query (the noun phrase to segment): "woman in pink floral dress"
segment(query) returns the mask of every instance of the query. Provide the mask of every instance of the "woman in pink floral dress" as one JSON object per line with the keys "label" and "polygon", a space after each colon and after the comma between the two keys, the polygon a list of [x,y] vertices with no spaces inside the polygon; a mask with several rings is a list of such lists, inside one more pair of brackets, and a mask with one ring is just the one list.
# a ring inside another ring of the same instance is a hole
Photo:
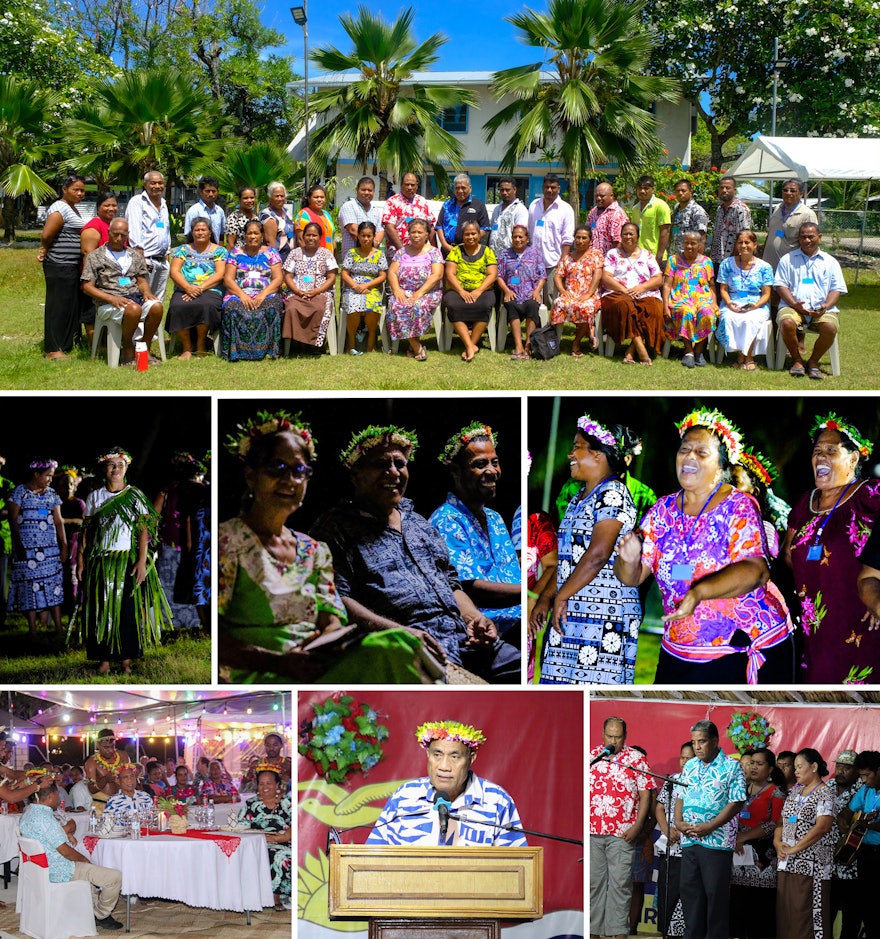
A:
{"label": "woman in pink floral dress", "polygon": [[580,225],[575,228],[572,252],[560,260],[554,278],[559,295],[554,304],[551,314],[551,321],[555,326],[567,322],[575,324],[575,333],[571,354],[576,358],[582,357],[581,341],[588,334],[592,348],[596,350],[598,343],[594,328],[595,317],[601,307],[598,292],[605,259],[599,250],[590,247],[591,233],[588,225]]}

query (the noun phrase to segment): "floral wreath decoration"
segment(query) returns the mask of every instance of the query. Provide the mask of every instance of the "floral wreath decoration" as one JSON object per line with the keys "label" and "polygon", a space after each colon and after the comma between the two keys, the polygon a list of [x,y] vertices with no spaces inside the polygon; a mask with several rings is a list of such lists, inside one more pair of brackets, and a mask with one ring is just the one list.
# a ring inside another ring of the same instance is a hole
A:
{"label": "floral wreath decoration", "polygon": [[734,712],[727,728],[727,736],[741,754],[748,750],[767,746],[769,739],[775,732],[766,718],[754,711]]}
{"label": "floral wreath decoration", "polygon": [[280,775],[280,767],[278,763],[274,763],[264,759],[265,760],[260,761],[254,769],[254,777],[258,776],[261,772],[272,772]]}
{"label": "floral wreath decoration", "polygon": [[592,436],[607,446],[613,447],[617,449],[621,449],[621,442],[606,427],[595,421],[589,415],[585,414],[577,420],[577,428],[585,435]]}
{"label": "floral wreath decoration", "polygon": [[761,453],[753,448],[747,447],[740,452],[739,464],[745,468],[747,472],[762,482],[765,488],[769,488],[774,480],[778,478],[778,471],[771,461]]}
{"label": "floral wreath decoration", "polygon": [[73,479],[81,478],[84,474],[79,468],[72,464],[62,464],[58,469],[61,474],[71,477]]}
{"label": "floral wreath decoration", "polygon": [[445,465],[452,463],[459,453],[470,444],[473,440],[481,438],[488,438],[494,447],[497,446],[497,435],[489,425],[479,422],[474,422],[462,428],[448,440],[443,450],[438,456],[438,460]]}
{"label": "floral wreath decoration", "polygon": [[817,417],[816,422],[810,434],[811,439],[824,430],[835,430],[850,440],[856,447],[863,458],[867,458],[872,453],[873,445],[869,440],[861,435],[855,426],[831,412],[824,417]]}
{"label": "floral wreath decoration", "polygon": [[58,468],[58,464],[55,460],[43,458],[34,458],[29,464],[29,469],[34,470],[40,470],[44,471],[49,470],[54,470]]}
{"label": "floral wreath decoration", "polygon": [[418,445],[418,440],[415,432],[392,425],[381,426],[377,425],[370,425],[354,435],[348,445],[340,454],[340,460],[347,469],[352,469],[361,458],[370,450],[380,445],[396,445],[407,452],[407,459],[412,460]]}
{"label": "floral wreath decoration", "polygon": [[691,429],[695,427],[704,427],[716,435],[721,441],[727,451],[729,462],[734,464],[739,462],[742,446],[742,435],[738,428],[718,410],[696,409],[687,415],[680,423],[676,424],[681,438]]}
{"label": "floral wreath decoration", "polygon": [[129,465],[131,465],[133,461],[132,457],[128,452],[120,448],[118,449],[113,449],[105,453],[98,456],[95,461],[98,464],[102,464],[107,462],[112,459],[122,459]]}
{"label": "floral wreath decoration", "polygon": [[[261,410],[255,416],[237,425],[238,434],[228,434],[224,445],[228,452],[244,461],[254,441],[266,435],[282,432],[290,432],[300,437],[306,445],[307,454],[311,463],[316,460],[316,441],[311,430],[311,426],[302,419],[301,412],[291,414],[284,410],[273,412]],[[210,452],[205,459],[210,460]]]}
{"label": "floral wreath decoration", "polygon": [[300,723],[298,752],[314,764],[316,773],[332,783],[342,784],[358,771],[365,775],[385,757],[382,745],[390,736],[387,727],[379,723],[379,714],[367,704],[346,695],[337,695],[312,705],[314,715],[311,720],[304,720]]}
{"label": "floral wreath decoration", "polygon": [[446,721],[428,722],[424,723],[417,728],[415,735],[421,747],[426,750],[433,740],[448,740],[464,744],[468,749],[475,753],[486,740],[484,734],[472,726],[457,721],[447,720]]}

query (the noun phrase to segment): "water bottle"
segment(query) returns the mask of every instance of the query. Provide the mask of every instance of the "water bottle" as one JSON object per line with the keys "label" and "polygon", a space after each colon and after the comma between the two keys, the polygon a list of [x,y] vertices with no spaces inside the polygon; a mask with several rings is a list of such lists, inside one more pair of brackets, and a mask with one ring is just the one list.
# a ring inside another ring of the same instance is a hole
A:
{"label": "water bottle", "polygon": [[95,834],[97,830],[97,816],[96,809],[92,807],[89,814],[89,824],[88,829],[90,834]]}
{"label": "water bottle", "polygon": [[130,837],[135,840],[140,839],[140,824],[138,816],[136,812],[132,812],[130,819]]}
{"label": "water bottle", "polygon": [[8,815],[8,803],[4,800],[0,799],[0,815],[4,816]]}
{"label": "water bottle", "polygon": [[215,829],[215,809],[214,800],[210,799],[208,804],[207,817],[207,827],[210,831]]}

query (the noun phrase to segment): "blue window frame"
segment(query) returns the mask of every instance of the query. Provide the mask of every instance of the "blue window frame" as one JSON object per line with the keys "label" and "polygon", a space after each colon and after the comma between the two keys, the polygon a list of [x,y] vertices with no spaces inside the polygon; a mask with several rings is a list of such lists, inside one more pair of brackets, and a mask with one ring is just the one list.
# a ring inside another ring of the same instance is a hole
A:
{"label": "blue window frame", "polygon": [[449,133],[457,133],[462,134],[467,133],[468,111],[468,107],[465,103],[457,106],[449,107],[443,109],[437,123]]}

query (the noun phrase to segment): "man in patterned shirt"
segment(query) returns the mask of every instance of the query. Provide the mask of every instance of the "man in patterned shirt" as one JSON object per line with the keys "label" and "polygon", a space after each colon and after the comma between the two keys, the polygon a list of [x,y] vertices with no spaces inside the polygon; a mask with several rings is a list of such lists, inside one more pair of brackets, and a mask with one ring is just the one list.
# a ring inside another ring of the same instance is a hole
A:
{"label": "man in patterned shirt", "polygon": [[426,722],[416,730],[416,738],[427,754],[427,776],[405,783],[392,795],[367,839],[367,844],[404,845],[484,845],[519,847],[527,844],[524,833],[516,830],[522,827],[515,804],[507,791],[489,781],[478,777],[471,771],[478,749],[486,740],[481,731],[457,721]]}
{"label": "man in patterned shirt", "polygon": [[721,261],[732,255],[739,233],[744,230],[750,230],[752,225],[750,210],[746,203],[736,197],[736,181],[731,177],[723,177],[719,183],[718,196],[719,203],[717,207],[710,252],[710,256],[714,265],[716,278]]}
{"label": "man in patterned shirt", "polygon": [[501,470],[496,448],[496,436],[488,425],[476,422],[463,428],[451,437],[439,458],[450,470],[453,491],[448,494],[445,502],[430,516],[429,521],[442,535],[463,588],[484,615],[491,619],[504,639],[517,647],[521,646],[522,611],[520,601],[520,566],[513,542],[501,515],[486,506],[495,499]]}
{"label": "man in patterned shirt", "polygon": [[401,249],[409,243],[408,223],[415,218],[425,219],[429,228],[429,239],[432,234],[436,220],[427,201],[418,193],[419,179],[415,173],[404,173],[401,182],[401,192],[393,195],[386,201],[382,221],[387,239],[389,259],[393,257],[394,252]]}
{"label": "man in patterned shirt", "polygon": [[682,833],[681,899],[685,923],[685,939],[726,939],[729,935],[729,895],[733,856],[737,832],[737,817],[746,799],[745,777],[739,762],[727,756],[720,750],[718,729],[712,721],[700,720],[691,728],[692,742],[696,756],[686,764],[680,778],[681,788],[676,788],[675,826]]}
{"label": "man in patterned shirt", "polygon": [[679,179],[675,184],[674,189],[675,197],[678,204],[672,218],[671,241],[668,254],[679,253],[683,250],[683,235],[689,232],[698,232],[701,237],[700,252],[705,254],[705,243],[708,226],[708,216],[705,210],[696,200],[693,195],[692,183],[686,179]]}
{"label": "man in patterned shirt", "polygon": [[[861,925],[861,893],[858,883],[858,859],[849,864],[834,863],[830,891],[831,923],[835,921],[838,911],[842,914],[840,939],[857,939]],[[858,755],[853,749],[844,749],[836,757],[834,779],[826,784],[833,792],[835,820],[832,829],[832,840],[835,845],[841,833],[837,820],[841,811],[846,808],[862,784],[855,763]]]}
{"label": "man in patterned shirt", "polygon": [[598,249],[604,256],[610,249],[619,246],[622,226],[630,221],[628,215],[615,198],[612,186],[608,183],[600,183],[595,190],[595,205],[590,211],[587,218],[591,231],[591,247]]}
{"label": "man in patterned shirt", "polygon": [[655,788],[646,760],[640,752],[626,746],[626,723],[620,718],[611,716],[605,719],[603,727],[603,745],[590,751],[590,770],[590,939],[602,936],[623,939],[629,934],[629,916],[632,891],[631,874],[635,840],[641,832],[649,813],[651,804],[650,790]]}

